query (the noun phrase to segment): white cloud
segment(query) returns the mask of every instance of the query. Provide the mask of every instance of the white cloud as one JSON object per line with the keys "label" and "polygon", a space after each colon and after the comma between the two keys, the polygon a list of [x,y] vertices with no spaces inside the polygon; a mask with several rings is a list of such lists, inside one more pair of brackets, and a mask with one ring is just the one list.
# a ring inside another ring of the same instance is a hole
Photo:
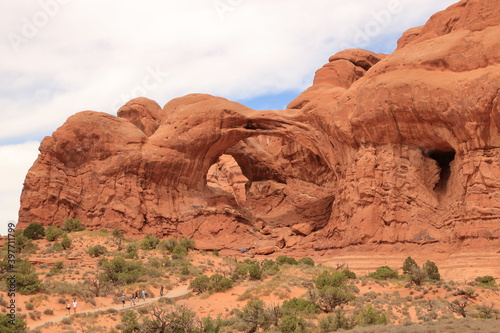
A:
{"label": "white cloud", "polygon": [[26,143],[11,145],[6,145],[0,146],[0,210],[0,234],[5,235],[7,232],[7,223],[10,221],[17,221],[17,215],[19,208],[19,201],[22,189],[22,185],[29,169],[36,159],[40,142],[32,141]]}
{"label": "white cloud", "polygon": [[[146,89],[145,96],[154,99],[161,105],[174,97],[193,92],[204,92],[232,99],[249,98],[291,90],[300,91],[309,85],[316,69],[322,66],[330,56],[345,46],[357,46],[360,34],[370,35],[363,48],[388,51],[387,38],[395,48],[395,36],[410,27],[423,24],[432,13],[445,8],[456,1],[412,0],[356,1],[326,0],[202,0],[180,1],[149,0],[145,1],[49,0],[1,1],[3,7],[0,16],[0,55],[0,108],[2,115],[0,126],[0,143],[22,142],[28,138],[40,138],[50,134],[75,112],[87,109],[115,113],[118,104],[140,86],[152,67],[170,74],[155,83],[154,89]],[[394,3],[401,5],[400,12],[384,16]],[[22,185],[21,181],[12,186],[19,192]],[[225,4],[221,11],[216,10],[215,4]],[[11,42],[16,37],[19,45]]]}

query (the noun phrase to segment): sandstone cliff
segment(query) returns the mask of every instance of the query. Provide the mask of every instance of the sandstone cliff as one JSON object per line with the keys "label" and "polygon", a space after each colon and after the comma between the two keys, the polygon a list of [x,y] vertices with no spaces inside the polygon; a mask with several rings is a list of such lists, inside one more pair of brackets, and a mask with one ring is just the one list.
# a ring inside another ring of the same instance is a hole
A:
{"label": "sandstone cliff", "polygon": [[134,233],[150,233],[170,237],[185,236],[195,238],[201,248],[285,247],[325,249],[367,244],[439,244],[458,246],[476,242],[498,246],[500,235],[500,9],[494,0],[464,0],[431,17],[425,26],[411,29],[402,36],[395,51],[390,56],[354,49],[338,52],[317,72],[312,86],[291,102],[286,110],[256,111],[219,97],[194,94],[172,100],[162,108],[155,102],[144,98],[134,99],[118,110],[118,116],[89,111],[76,113],[40,145],[40,156],[28,173],[21,198],[20,227],[36,221],[48,225],[59,225],[67,218],[79,218],[89,228],[121,228]]}

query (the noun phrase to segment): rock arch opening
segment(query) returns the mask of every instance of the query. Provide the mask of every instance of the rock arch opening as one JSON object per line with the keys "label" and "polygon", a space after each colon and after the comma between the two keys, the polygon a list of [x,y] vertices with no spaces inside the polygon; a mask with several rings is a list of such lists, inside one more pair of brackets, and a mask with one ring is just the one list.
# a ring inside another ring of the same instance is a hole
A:
{"label": "rock arch opening", "polygon": [[296,224],[307,222],[312,224],[314,230],[324,227],[327,223],[330,215],[334,198],[333,194],[337,177],[324,159],[292,138],[279,135],[260,134],[241,140],[221,153],[209,169],[206,178],[206,185],[227,192],[233,196],[239,207],[251,216],[254,222],[272,227],[290,227]]}
{"label": "rock arch opening", "polygon": [[438,192],[438,193],[446,191],[448,182],[450,178],[451,174],[451,169],[450,164],[454,159],[456,154],[454,150],[441,151],[439,150],[433,150],[428,153],[428,157],[436,161],[440,169],[439,174],[439,178],[438,182],[434,185],[434,191]]}

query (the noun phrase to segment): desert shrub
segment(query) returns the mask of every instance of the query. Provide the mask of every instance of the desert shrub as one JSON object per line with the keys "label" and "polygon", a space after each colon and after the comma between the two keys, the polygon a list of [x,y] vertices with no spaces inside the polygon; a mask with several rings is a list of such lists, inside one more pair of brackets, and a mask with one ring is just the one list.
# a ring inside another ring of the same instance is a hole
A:
{"label": "desert shrub", "polygon": [[79,219],[66,219],[65,221],[64,219],[64,224],[62,228],[62,230],[69,233],[74,232],[81,231],[85,230],[85,226],[83,225]]}
{"label": "desert shrub", "polygon": [[57,242],[54,242],[51,248],[50,247],[51,252],[60,252],[64,250],[61,244],[62,243],[55,241]]}
{"label": "desert shrub", "polygon": [[203,332],[210,333],[218,333],[220,332],[222,328],[224,323],[220,316],[220,315],[215,319],[214,319],[209,315],[206,317],[201,318],[201,320],[203,328]]}
{"label": "desert shrub", "polygon": [[209,291],[214,292],[222,292],[227,290],[231,288],[233,283],[231,279],[226,278],[220,274],[214,274],[210,277],[203,275],[201,275],[192,280],[190,284],[191,289],[195,292],[200,293]]}
{"label": "desert shrub", "polygon": [[25,237],[26,237],[33,240],[40,239],[44,238],[45,234],[45,229],[41,224],[37,222],[34,222],[29,224],[26,228],[23,233]]}
{"label": "desert shrub", "polygon": [[290,315],[286,315],[281,318],[279,325],[280,332],[285,333],[298,333],[307,332],[306,327],[306,323],[303,318]]}
{"label": "desert shrub", "polygon": [[140,248],[146,250],[151,250],[156,249],[160,241],[156,236],[149,234],[147,234],[140,244]]}
{"label": "desert shrub", "polygon": [[217,257],[221,256],[220,255],[218,250],[214,249],[212,252],[213,255]]}
{"label": "desert shrub", "polygon": [[182,238],[179,240],[179,244],[184,247],[187,251],[192,250],[195,248],[195,241],[191,239],[186,238]]}
{"label": "desert shrub", "polygon": [[348,269],[345,269],[341,271],[348,279],[356,279],[356,274],[352,271]]}
{"label": "desert shrub", "polygon": [[136,282],[140,276],[144,273],[144,269],[141,261],[130,260],[126,260],[122,257],[118,257],[110,260],[105,259],[101,261],[101,266],[104,271],[104,280],[116,284],[130,284]]}
{"label": "desert shrub", "polygon": [[254,280],[260,280],[262,276],[262,269],[258,261],[253,261],[249,259],[245,259],[242,263],[236,263],[234,271],[232,275],[232,280],[235,281],[239,280],[243,280],[249,277]]}
{"label": "desert shrub", "polygon": [[113,228],[112,235],[113,239],[117,246],[118,251],[120,251],[122,248],[122,243],[125,239],[125,236],[126,232],[127,231],[116,228],[114,230]]}
{"label": "desert shrub", "polygon": [[189,275],[190,273],[189,268],[186,266],[184,266],[181,271],[181,275]]}
{"label": "desert shrub", "polygon": [[314,280],[317,290],[317,304],[326,312],[330,312],[334,310],[338,307],[342,307],[355,299],[355,295],[351,292],[354,291],[354,286],[346,284],[347,276],[340,271],[335,271],[331,273],[324,271]]}
{"label": "desert shrub", "polygon": [[241,311],[237,313],[237,317],[244,323],[246,327],[246,331],[251,332],[256,332],[259,328],[265,331],[266,329],[270,327],[273,321],[269,314],[266,310],[264,306],[264,301],[254,299],[247,302],[247,304],[243,307]]}
{"label": "desert shrub", "polygon": [[67,235],[68,234],[64,234],[61,240],[61,247],[65,250],[70,249],[72,245],[72,241],[71,240]]}
{"label": "desert shrub", "polygon": [[476,284],[480,285],[489,286],[495,286],[495,279],[492,277],[494,276],[479,276],[481,277],[476,277],[475,280]]}
{"label": "desert shrub", "polygon": [[125,251],[126,252],[125,257],[125,258],[130,259],[137,259],[138,257],[138,245],[133,243],[132,244],[128,244]]}
{"label": "desert shrub", "polygon": [[369,304],[362,310],[361,310],[357,316],[357,321],[358,325],[362,326],[381,325],[385,325],[389,322],[385,314],[379,312],[375,309],[373,308],[371,304]]}
{"label": "desert shrub", "polygon": [[260,265],[261,264],[255,263],[257,264],[254,263],[250,264],[249,263],[248,270],[249,276],[251,280],[260,280],[262,277],[263,270],[262,269]]}
{"label": "desert shrub", "polygon": [[374,279],[381,280],[394,279],[398,277],[398,273],[397,270],[394,270],[387,266],[382,266],[377,268],[375,272],[370,273],[368,276]]}
{"label": "desert shrub", "polygon": [[54,315],[54,311],[51,309],[47,309],[49,308],[45,309],[43,313],[46,315]]}
{"label": "desert shrub", "polygon": [[428,279],[437,281],[441,279],[440,276],[440,274],[437,265],[433,262],[428,260],[423,266],[422,268],[426,275]]}
{"label": "desert shrub", "polygon": [[281,255],[276,258],[276,261],[278,265],[286,264],[293,265],[297,265],[298,263],[296,259],[291,257],[286,257],[288,256]]}
{"label": "desert shrub", "polygon": [[327,333],[336,331],[340,329],[349,330],[353,329],[356,325],[356,319],[353,317],[347,317],[344,312],[340,310],[335,310],[335,314],[320,318],[318,324],[321,333]]}
{"label": "desert shrub", "polygon": [[33,303],[26,303],[25,306],[26,310],[30,310],[29,311],[33,310],[35,306],[34,305]]}
{"label": "desert shrub", "polygon": [[201,275],[191,280],[190,285],[190,287],[193,291],[198,293],[202,293],[209,290],[210,288],[210,280],[208,276],[204,275]]}
{"label": "desert shrub", "polygon": [[410,257],[412,256],[408,256],[405,260],[403,264],[403,274],[405,275],[409,275],[414,268],[418,268],[418,266],[415,260]]}
{"label": "desert shrub", "polygon": [[5,333],[25,333],[28,331],[26,322],[22,319],[16,318],[11,323],[12,319],[6,314],[0,314],[0,332]]}
{"label": "desert shrub", "polygon": [[167,252],[172,253],[172,252],[176,245],[178,245],[178,241],[175,239],[166,239],[168,240],[161,241],[159,244],[159,249],[165,252]]}
{"label": "desert shrub", "polygon": [[262,261],[261,266],[265,274],[272,275],[276,274],[280,271],[279,266],[275,261],[268,259],[264,259],[266,260]]}
{"label": "desert shrub", "polygon": [[87,252],[91,257],[98,257],[106,253],[107,252],[107,248],[103,245],[99,245],[101,244],[97,245],[96,245],[89,248]]}
{"label": "desert shrub", "polygon": [[301,264],[309,266],[314,266],[315,264],[313,259],[308,257],[303,257],[305,258],[302,258],[298,260],[298,264]]}
{"label": "desert shrub", "polygon": [[123,325],[122,332],[126,333],[130,333],[139,331],[140,326],[138,321],[138,317],[137,313],[131,310],[127,310],[122,314],[121,321]]}
{"label": "desert shrub", "polygon": [[40,291],[41,291],[42,287],[41,282],[33,266],[29,262],[24,260],[21,260],[16,263],[17,272],[16,277],[17,289],[20,294],[24,295],[35,294]]}
{"label": "desert shrub", "polygon": [[281,312],[285,315],[311,314],[319,313],[320,311],[317,305],[307,300],[300,298],[294,298],[284,301],[281,307]]}
{"label": "desert shrub", "polygon": [[216,292],[222,292],[232,288],[233,283],[231,279],[227,278],[226,278],[220,274],[213,274],[210,278],[210,289]]}
{"label": "desert shrub", "polygon": [[184,247],[179,244],[175,246],[172,251],[172,255],[175,255],[182,258],[187,256],[188,255],[188,251]]}
{"label": "desert shrub", "polygon": [[62,234],[62,230],[58,227],[52,226],[48,226],[45,230],[45,239],[48,241],[54,241],[58,239],[61,235]]}
{"label": "desert shrub", "polygon": [[20,229],[18,231],[17,228],[14,234],[15,236],[14,245],[17,251],[17,253],[27,253],[25,254],[35,253],[37,249],[37,247],[33,242],[33,241],[24,235],[24,231]]}

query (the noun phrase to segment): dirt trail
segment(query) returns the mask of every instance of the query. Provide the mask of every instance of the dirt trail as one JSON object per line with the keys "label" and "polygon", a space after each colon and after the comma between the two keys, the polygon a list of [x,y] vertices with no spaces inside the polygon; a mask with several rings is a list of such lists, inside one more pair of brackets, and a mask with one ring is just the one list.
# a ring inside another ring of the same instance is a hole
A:
{"label": "dirt trail", "polygon": [[[131,306],[128,297],[125,306],[121,304],[115,306],[107,307],[103,307],[97,308],[87,311],[81,312],[77,312],[77,314],[92,313],[105,310],[114,309],[121,311],[127,310],[131,308],[136,308],[144,306],[154,302],[162,298],[175,298],[180,297],[186,295],[190,292],[188,289],[188,285],[184,285],[172,290],[171,290],[161,297],[149,298],[144,301],[140,300],[137,300],[135,306]],[[74,314],[69,315],[67,314],[53,317],[49,317],[43,320],[30,323],[28,327],[33,329],[38,328],[49,322],[57,323],[63,320],[64,318],[69,317]]]}

